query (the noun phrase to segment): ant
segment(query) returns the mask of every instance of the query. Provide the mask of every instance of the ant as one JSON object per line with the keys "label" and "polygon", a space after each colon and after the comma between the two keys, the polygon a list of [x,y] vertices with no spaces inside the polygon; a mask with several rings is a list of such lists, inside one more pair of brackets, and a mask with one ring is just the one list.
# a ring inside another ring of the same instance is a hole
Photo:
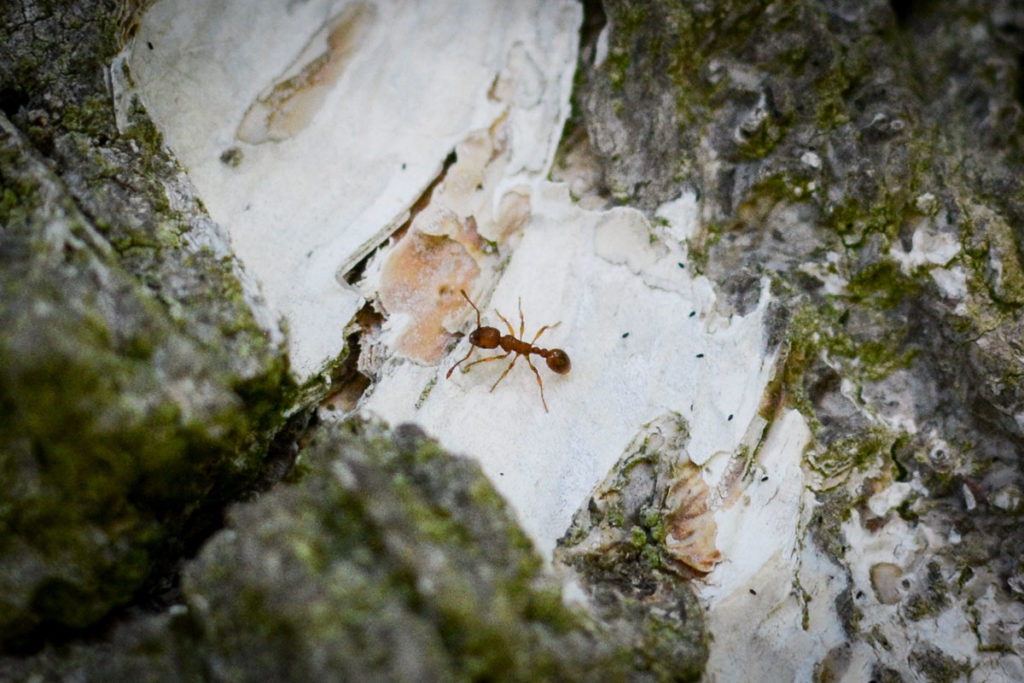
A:
{"label": "ant", "polygon": [[[475,364],[507,358],[512,352],[516,354],[509,365],[491,388],[492,392],[513,367],[520,356],[524,357],[537,378],[545,411],[549,412],[544,396],[542,379],[538,371],[531,361],[530,354],[536,354],[544,358],[548,367],[557,374],[567,374],[571,368],[571,362],[566,352],[560,349],[544,349],[533,345],[545,330],[558,324],[543,326],[536,334],[530,344],[516,337],[512,326],[498,310],[494,311],[508,328],[510,334],[502,335],[496,327],[482,326],[480,313],[463,289],[459,291],[476,313],[477,327],[469,335],[470,349],[468,354],[454,365],[447,373],[446,378],[450,378],[454,370],[471,356],[475,346],[484,349],[493,349],[499,347],[506,352],[502,355],[478,359],[463,368],[464,373]],[[520,322],[520,338],[524,333],[525,325],[520,298],[519,303]]]}

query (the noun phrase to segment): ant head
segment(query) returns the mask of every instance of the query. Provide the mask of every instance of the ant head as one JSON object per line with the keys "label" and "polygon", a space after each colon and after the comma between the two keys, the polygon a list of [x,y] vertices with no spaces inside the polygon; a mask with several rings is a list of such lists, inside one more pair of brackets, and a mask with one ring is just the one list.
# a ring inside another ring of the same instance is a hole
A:
{"label": "ant head", "polygon": [[553,371],[559,374],[567,374],[571,369],[571,363],[567,354],[562,349],[552,349],[549,356],[546,359],[547,366]]}
{"label": "ant head", "polygon": [[475,346],[486,349],[492,349],[499,346],[501,334],[497,328],[486,326],[484,327],[479,327],[470,333],[469,338],[470,343]]}

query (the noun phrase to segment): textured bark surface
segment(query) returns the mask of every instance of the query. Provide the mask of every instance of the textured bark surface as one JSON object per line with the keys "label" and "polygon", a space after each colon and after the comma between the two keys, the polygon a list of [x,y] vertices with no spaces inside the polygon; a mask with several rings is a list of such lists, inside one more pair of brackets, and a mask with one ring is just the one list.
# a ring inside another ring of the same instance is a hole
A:
{"label": "textured bark surface", "polygon": [[[743,2],[683,3],[608,0],[603,7],[609,33],[604,61],[584,63],[584,83],[578,92],[582,123],[602,164],[608,193],[620,200],[652,208],[686,186],[699,191],[706,230],[691,246],[738,314],[756,303],[759,278],[770,276],[779,314],[772,334],[785,337],[789,356],[777,388],[779,404],[797,406],[809,419],[815,437],[804,464],[816,477],[820,510],[809,529],[840,567],[856,571],[841,524],[857,509],[868,533],[881,532],[892,518],[865,509],[871,496],[899,481],[922,484],[898,507],[899,520],[948,535],[904,582],[896,618],[908,635],[922,619],[938,618],[952,606],[971,614],[979,649],[999,647],[1019,670],[1023,640],[1014,630],[1021,608],[1024,417],[1022,240],[1024,236],[1022,77],[1024,7],[1018,2],[953,3]],[[886,658],[933,680],[974,669],[980,661],[919,642],[909,656],[880,654],[877,673],[884,674]],[[850,643],[877,643],[877,635],[858,629],[862,609],[853,595],[844,611]],[[822,670],[842,675],[850,659],[837,655],[821,663]],[[988,591],[995,599],[983,606],[975,600]],[[598,41],[592,40],[589,54],[601,57]]]}
{"label": "textured bark surface", "polygon": [[36,637],[88,626],[164,577],[186,549],[218,523],[220,506],[270,473],[265,455],[292,392],[284,355],[254,317],[235,262],[179,167],[160,148],[160,135],[137,106],[123,129],[117,129],[106,69],[121,37],[119,3],[13,3],[0,8],[0,177],[4,183],[0,203],[0,460],[0,641],[15,649],[32,645]]}
{"label": "textured bark surface", "polygon": [[606,603],[600,613],[610,626],[564,606],[559,584],[549,575],[502,500],[474,463],[447,455],[412,425],[399,426],[393,433],[376,426],[353,424],[318,429],[300,459],[301,482],[277,487],[257,501],[232,508],[226,529],[215,535],[186,570],[183,583],[184,607],[125,623],[102,645],[71,645],[22,660],[0,660],[0,674],[6,679],[28,679],[32,673],[61,681],[83,673],[97,680],[329,680],[341,677],[357,680],[655,680],[691,678],[699,673],[705,654],[699,609],[689,600],[692,612],[678,624],[637,600]]}

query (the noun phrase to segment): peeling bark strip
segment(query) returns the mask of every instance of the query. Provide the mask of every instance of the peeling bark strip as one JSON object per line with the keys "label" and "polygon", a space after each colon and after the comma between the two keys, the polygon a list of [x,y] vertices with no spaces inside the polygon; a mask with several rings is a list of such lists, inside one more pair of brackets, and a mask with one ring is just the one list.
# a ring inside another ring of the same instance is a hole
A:
{"label": "peeling bark strip", "polygon": [[[287,322],[291,365],[300,382],[315,381],[343,362],[345,329],[367,299],[377,302],[377,291],[363,293],[346,284],[350,271],[406,222],[418,199],[435,181],[447,155],[456,147],[462,169],[451,169],[450,204],[434,207],[463,222],[474,216],[496,262],[495,247],[525,212],[517,184],[545,175],[567,112],[580,10],[574,0],[530,0],[512,3],[485,2],[472,10],[453,2],[310,0],[302,2],[160,0],[142,18],[137,39],[124,56],[132,79],[115,80],[115,93],[137,94],[161,130],[168,146],[186,166],[212,216],[224,227],[244,267],[258,279],[271,310]],[[401,352],[416,362],[434,362],[451,321],[414,321]],[[444,260],[457,253],[457,245],[449,244],[426,259],[436,281],[445,279]],[[436,294],[425,284],[416,292],[414,318],[433,305]],[[498,187],[494,182],[509,163],[518,182]],[[505,131],[502,121],[517,141],[514,154],[502,154]],[[433,227],[423,220],[414,227],[429,235]],[[467,271],[447,279],[470,278]]]}
{"label": "peeling bark strip", "polygon": [[354,2],[347,5],[327,22],[322,30],[315,34],[278,82],[268,87],[247,110],[235,134],[238,140],[251,144],[285,140],[303,131],[322,107],[326,96],[344,73],[347,62],[376,17],[376,8],[368,3]]}
{"label": "peeling bark strip", "polygon": [[688,461],[678,466],[671,476],[673,482],[665,497],[663,508],[668,529],[664,543],[671,558],[702,573],[710,572],[722,558],[715,545],[717,528],[709,501],[709,490],[701,475],[701,469]]}

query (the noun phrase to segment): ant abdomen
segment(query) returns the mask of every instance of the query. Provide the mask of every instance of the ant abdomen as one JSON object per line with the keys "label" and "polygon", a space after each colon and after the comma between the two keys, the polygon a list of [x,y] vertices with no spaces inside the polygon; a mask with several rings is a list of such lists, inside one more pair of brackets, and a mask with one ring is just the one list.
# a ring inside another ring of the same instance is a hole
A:
{"label": "ant abdomen", "polygon": [[566,352],[560,349],[552,349],[546,359],[547,366],[553,371],[559,374],[567,374],[571,369],[571,362]]}

